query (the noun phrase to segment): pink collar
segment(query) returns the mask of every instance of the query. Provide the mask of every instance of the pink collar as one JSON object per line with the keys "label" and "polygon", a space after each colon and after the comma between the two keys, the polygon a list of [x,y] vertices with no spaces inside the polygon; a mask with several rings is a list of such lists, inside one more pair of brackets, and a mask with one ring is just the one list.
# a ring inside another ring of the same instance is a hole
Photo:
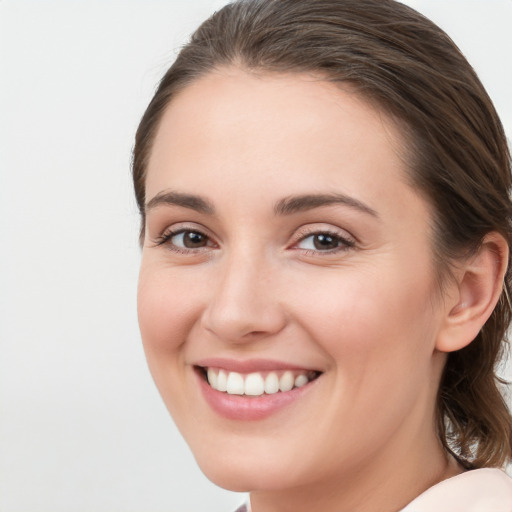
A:
{"label": "pink collar", "polygon": [[443,481],[425,491],[400,512],[512,512],[512,479],[504,472],[498,469],[485,468],[469,471]]}

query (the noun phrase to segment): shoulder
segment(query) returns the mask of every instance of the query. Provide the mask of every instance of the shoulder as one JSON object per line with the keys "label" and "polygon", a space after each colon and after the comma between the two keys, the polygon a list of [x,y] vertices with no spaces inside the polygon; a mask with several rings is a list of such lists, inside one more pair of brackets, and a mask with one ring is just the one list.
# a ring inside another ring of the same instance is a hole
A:
{"label": "shoulder", "polygon": [[404,508],[401,512],[430,512],[442,510],[448,510],[452,512],[512,512],[512,479],[504,472],[498,469],[485,468],[466,472],[441,482],[426,491]]}

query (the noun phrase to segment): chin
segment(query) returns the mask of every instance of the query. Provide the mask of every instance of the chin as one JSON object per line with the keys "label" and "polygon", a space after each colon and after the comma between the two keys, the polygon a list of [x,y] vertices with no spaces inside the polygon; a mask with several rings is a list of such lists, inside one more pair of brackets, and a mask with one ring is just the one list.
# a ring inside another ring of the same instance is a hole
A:
{"label": "chin", "polygon": [[[306,446],[304,440],[290,439],[290,444],[281,436],[267,435],[257,440],[257,436],[239,437],[234,432],[229,440],[216,439],[213,435],[205,446],[204,439],[196,444],[193,441],[189,443],[199,467],[206,477],[215,484],[225,489],[236,492],[263,491],[276,491],[306,485],[323,473],[325,469],[321,459],[316,456],[319,450],[311,446],[311,450],[307,453],[297,447]],[[331,464],[335,461],[327,455],[325,459]],[[316,468],[313,476],[310,468]]]}
{"label": "chin", "polygon": [[200,468],[206,477],[214,484],[224,489],[235,492],[248,492],[262,488],[267,488],[267,482],[261,480],[260,476],[257,471],[252,470],[247,467],[236,466],[224,467],[224,465],[219,466],[199,464]]}
{"label": "chin", "polygon": [[258,490],[275,490],[288,487],[293,487],[294,483],[290,479],[290,474],[287,469],[275,464],[265,464],[258,460],[256,464],[253,458],[241,456],[234,458],[224,458],[220,455],[213,461],[210,460],[206,461],[196,459],[201,470],[209,480],[218,486],[225,489],[236,492],[248,492]]}

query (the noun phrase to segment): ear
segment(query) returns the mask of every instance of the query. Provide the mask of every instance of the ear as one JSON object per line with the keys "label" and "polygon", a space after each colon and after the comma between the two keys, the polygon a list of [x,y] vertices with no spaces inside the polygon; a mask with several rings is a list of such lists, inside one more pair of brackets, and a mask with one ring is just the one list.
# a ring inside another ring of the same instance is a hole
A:
{"label": "ear", "polygon": [[445,317],[437,338],[436,349],[443,352],[450,352],[458,350],[468,345],[475,339],[481,329],[492,313],[502,293],[504,277],[507,269],[508,261],[508,245],[503,236],[496,232],[490,232],[484,239],[477,253],[466,261],[462,262],[455,273],[455,282],[449,286],[452,291],[447,299]]}

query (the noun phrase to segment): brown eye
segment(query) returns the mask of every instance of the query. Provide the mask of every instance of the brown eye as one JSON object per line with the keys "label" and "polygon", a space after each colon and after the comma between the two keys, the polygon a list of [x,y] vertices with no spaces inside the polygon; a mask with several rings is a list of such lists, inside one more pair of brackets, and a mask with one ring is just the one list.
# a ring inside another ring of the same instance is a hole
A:
{"label": "brown eye", "polygon": [[309,251],[322,252],[339,252],[337,251],[348,249],[354,246],[354,241],[337,234],[326,232],[319,232],[308,235],[298,242],[297,248]]}
{"label": "brown eye", "polygon": [[328,234],[318,234],[313,236],[313,244],[316,250],[329,250],[336,249],[340,244],[339,238]]}
{"label": "brown eye", "polygon": [[193,249],[200,248],[207,246],[208,242],[208,238],[201,233],[193,231],[186,231],[179,233],[172,237],[172,243],[177,246],[182,247],[189,249]]}

